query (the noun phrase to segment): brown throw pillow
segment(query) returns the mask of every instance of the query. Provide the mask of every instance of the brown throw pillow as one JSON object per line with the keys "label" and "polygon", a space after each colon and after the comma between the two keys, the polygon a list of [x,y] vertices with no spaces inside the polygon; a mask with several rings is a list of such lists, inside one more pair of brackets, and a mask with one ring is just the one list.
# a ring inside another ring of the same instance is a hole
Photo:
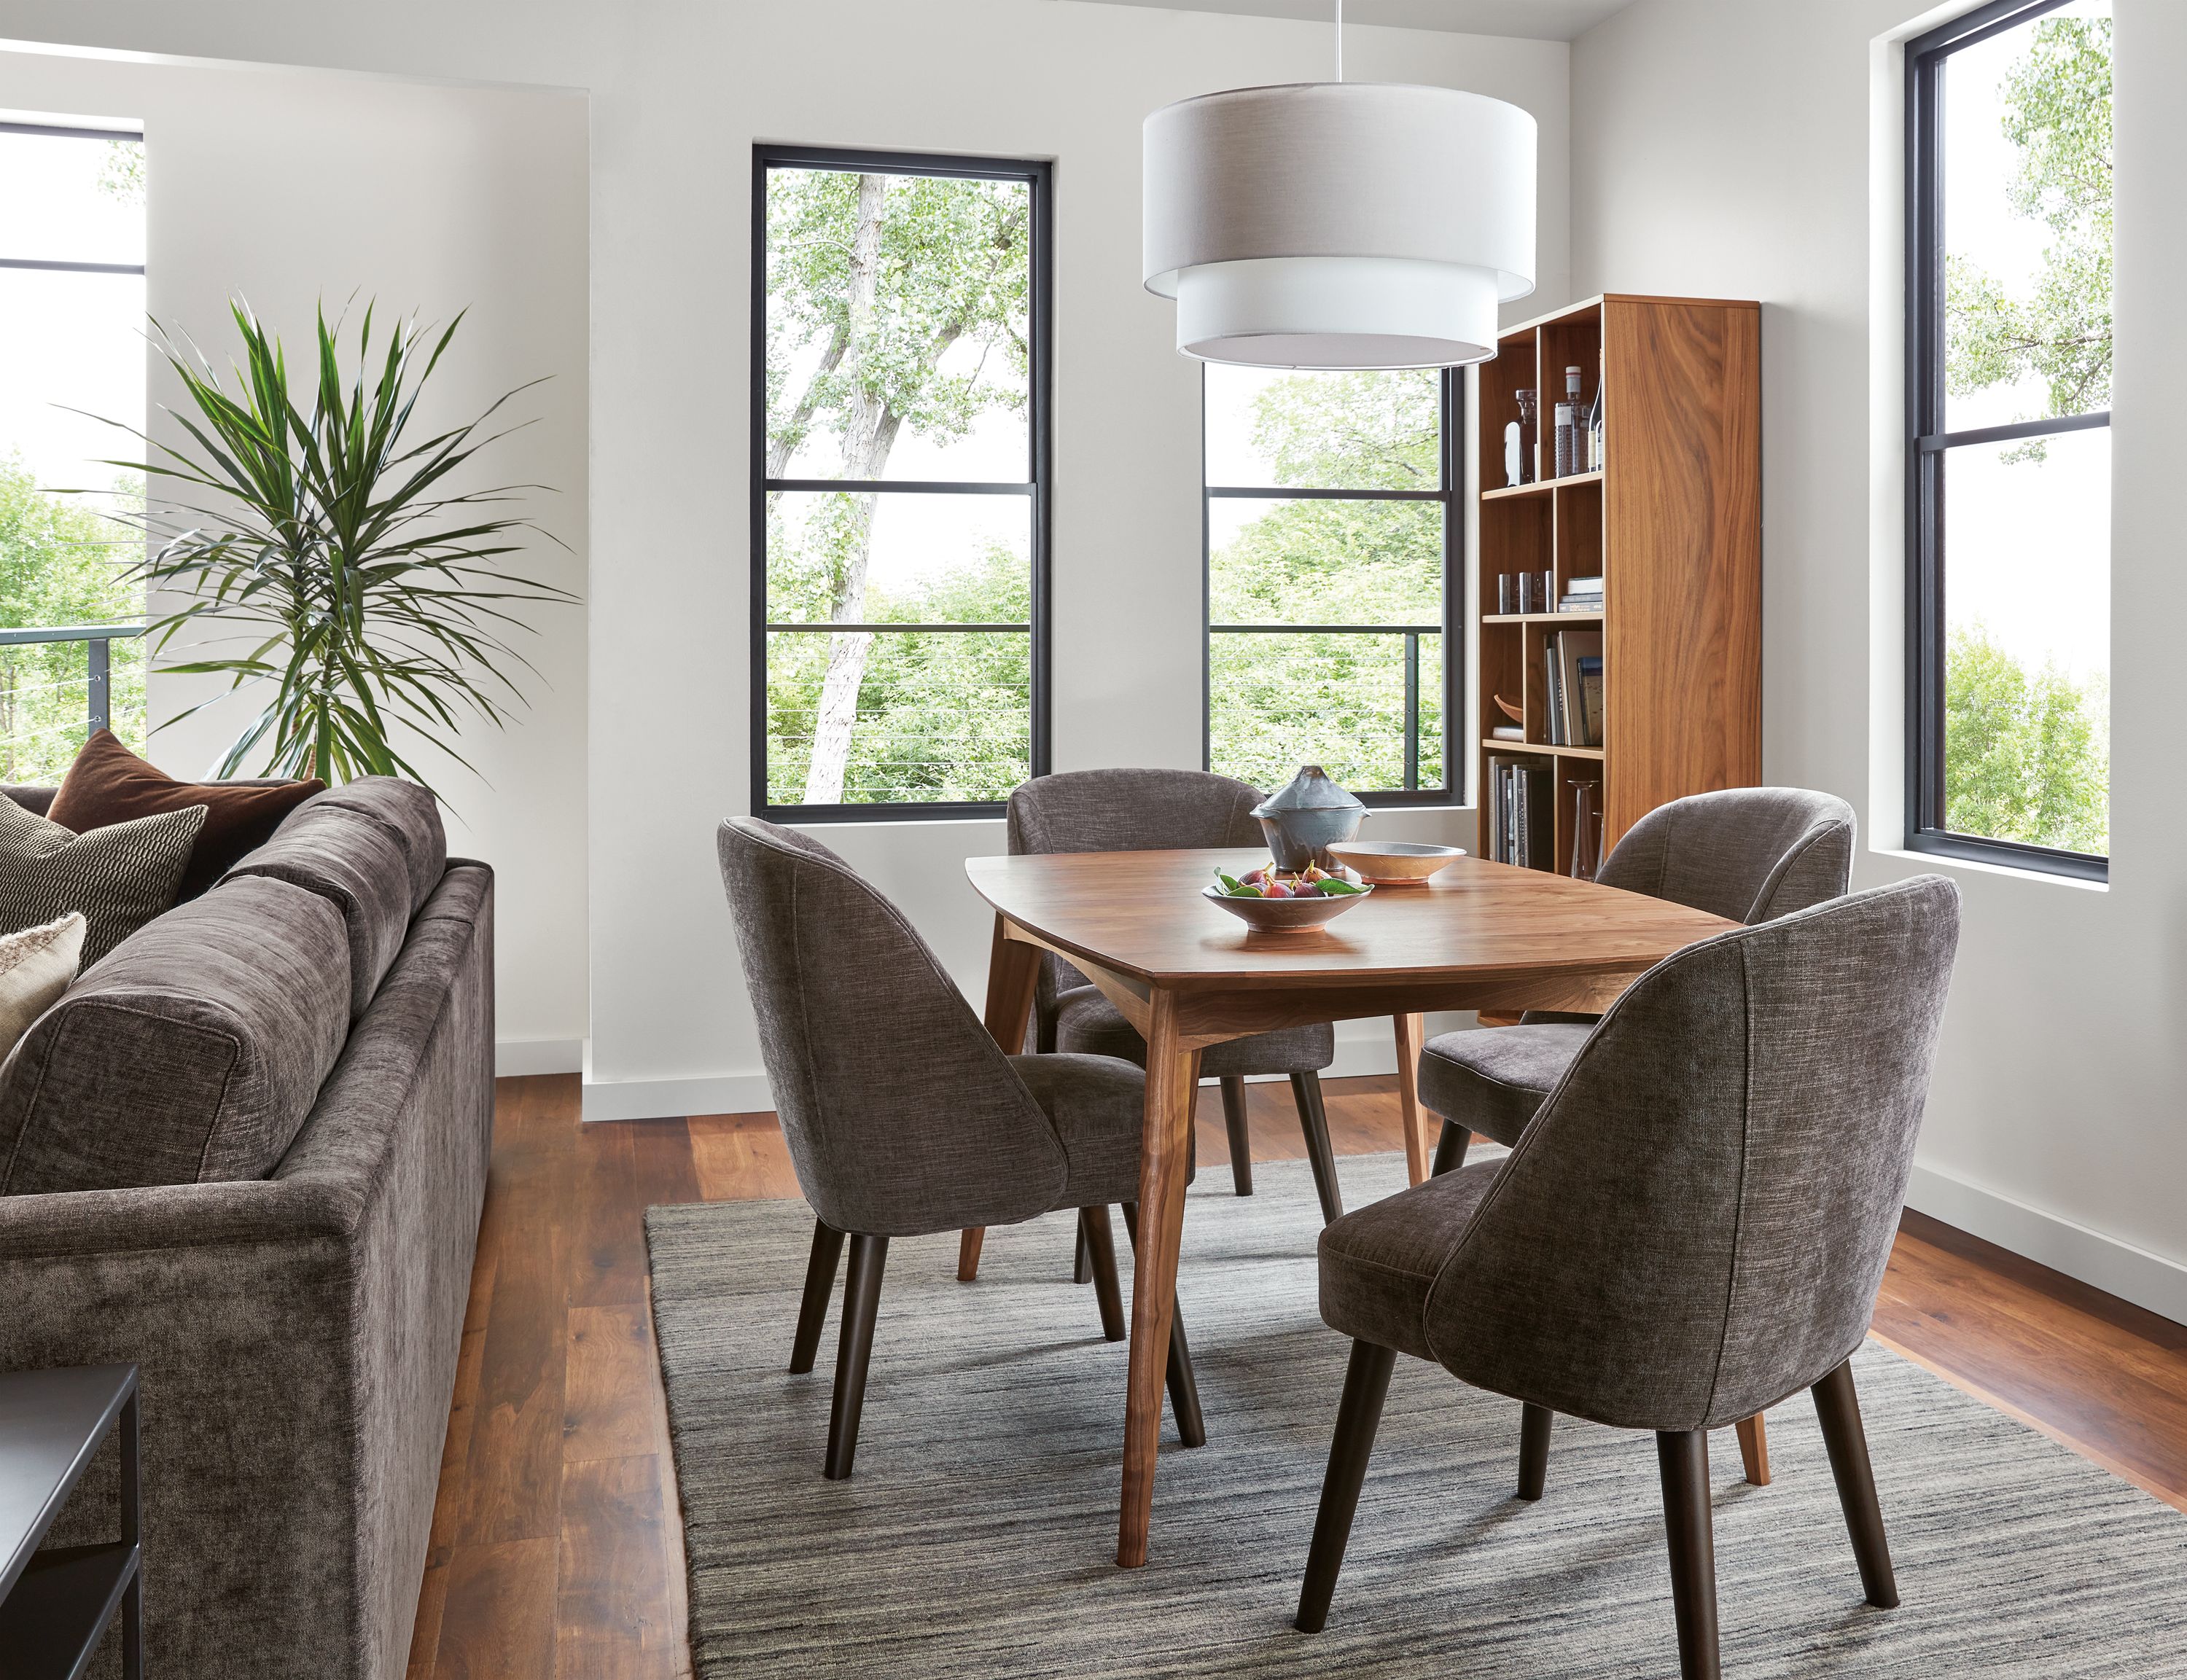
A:
{"label": "brown throw pillow", "polygon": [[108,729],[93,733],[71,764],[47,813],[48,819],[79,834],[139,818],[202,806],[207,812],[177,893],[177,902],[189,900],[210,888],[234,862],[267,841],[288,812],[326,786],[318,779],[261,784],[184,783],[170,777],[130,750]]}

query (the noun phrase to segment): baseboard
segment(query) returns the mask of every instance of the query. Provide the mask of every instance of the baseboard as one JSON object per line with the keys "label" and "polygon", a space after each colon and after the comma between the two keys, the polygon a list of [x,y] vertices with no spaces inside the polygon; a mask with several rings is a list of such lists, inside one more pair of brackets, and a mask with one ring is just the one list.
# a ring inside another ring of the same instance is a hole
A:
{"label": "baseboard", "polygon": [[582,1119],[586,1121],[661,1118],[699,1115],[737,1114],[771,1111],[774,1105],[765,1075],[728,1075],[688,1078],[596,1081],[588,1065],[582,1084]]}
{"label": "baseboard", "polygon": [[1914,1166],[1907,1204],[1917,1211],[2176,1322],[2187,1323],[2187,1266],[2033,1208],[1937,1169]]}
{"label": "baseboard", "polygon": [[582,1071],[583,1040],[563,1039],[503,1040],[496,1044],[496,1077],[575,1073]]}

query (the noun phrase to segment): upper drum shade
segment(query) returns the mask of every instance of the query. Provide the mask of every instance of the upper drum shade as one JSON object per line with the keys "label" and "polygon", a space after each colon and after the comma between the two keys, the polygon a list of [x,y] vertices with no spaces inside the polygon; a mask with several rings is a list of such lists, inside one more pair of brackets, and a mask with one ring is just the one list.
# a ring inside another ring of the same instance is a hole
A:
{"label": "upper drum shade", "polygon": [[1382,368],[1459,365],[1494,354],[1498,305],[1534,289],[1537,123],[1511,104],[1454,89],[1375,83],[1310,83],[1228,91],[1178,102],[1150,115],[1144,127],[1144,267],[1148,289],[1178,301],[1178,348],[1203,359],[1278,368]]}

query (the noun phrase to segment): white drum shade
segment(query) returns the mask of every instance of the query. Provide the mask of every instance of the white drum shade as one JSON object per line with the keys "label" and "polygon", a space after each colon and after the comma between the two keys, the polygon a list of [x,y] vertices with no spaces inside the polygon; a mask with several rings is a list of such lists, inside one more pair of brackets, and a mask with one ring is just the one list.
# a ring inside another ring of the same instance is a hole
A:
{"label": "white drum shade", "polygon": [[1148,289],[1178,301],[1178,348],[1204,359],[1277,368],[1378,368],[1459,365],[1494,354],[1498,304],[1534,289],[1537,124],[1529,114],[1505,102],[1453,89],[1375,83],[1313,83],[1228,91],[1182,101],[1153,113],[1144,124],[1144,270]]}

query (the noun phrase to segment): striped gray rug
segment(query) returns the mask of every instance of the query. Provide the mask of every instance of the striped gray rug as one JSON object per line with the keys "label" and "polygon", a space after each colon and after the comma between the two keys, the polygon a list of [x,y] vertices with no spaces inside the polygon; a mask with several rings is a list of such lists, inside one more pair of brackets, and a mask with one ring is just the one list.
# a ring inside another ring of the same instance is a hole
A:
{"label": "striped gray rug", "polygon": [[[1257,1168],[1259,1194],[1234,1199],[1224,1172],[1204,1173],[1189,1196],[1181,1291],[1208,1425],[1208,1445],[1184,1451],[1166,1422],[1148,1568],[1112,1566],[1126,1351],[1100,1340],[1092,1292],[1069,1283],[1071,1228],[1064,1217],[990,1233],[978,1284],[955,1283],[953,1236],[892,1244],[855,1478],[834,1485],[820,1476],[837,1314],[813,1374],[784,1373],[811,1226],[801,1202],[655,1207],[648,1216],[654,1305],[685,1520],[694,1663],[700,1676],[1668,1676],[1677,1668],[1654,1447],[1648,1437],[1559,1420],[1544,1501],[1512,1499],[1520,1407],[1401,1359],[1328,1631],[1309,1638],[1290,1627],[1347,1351],[1315,1312],[1314,1195],[1302,1163]],[[1747,1487],[1729,1432],[1717,1438],[1716,1531],[1726,1669],[1734,1676],[2187,1677],[2187,1517],[1871,1344],[1857,1369],[1904,1604],[1888,1614],[1865,1608],[1810,1404],[1793,1402],[1771,1417],[1775,1484]],[[1350,1206],[1403,1187],[1402,1161],[1377,1155],[1342,1162]]]}

